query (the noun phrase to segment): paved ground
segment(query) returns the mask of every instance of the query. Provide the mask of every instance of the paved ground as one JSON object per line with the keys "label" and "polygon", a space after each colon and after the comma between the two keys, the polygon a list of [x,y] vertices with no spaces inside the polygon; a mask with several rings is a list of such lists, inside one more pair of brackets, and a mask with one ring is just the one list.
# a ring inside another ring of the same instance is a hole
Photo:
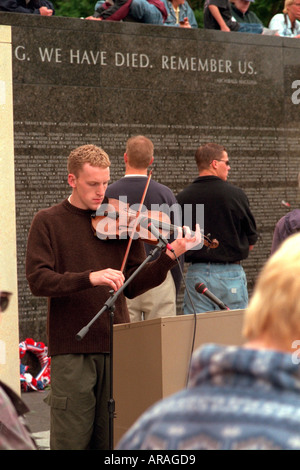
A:
{"label": "paved ground", "polygon": [[21,398],[26,404],[30,410],[30,412],[26,414],[25,418],[28,425],[32,433],[37,445],[40,450],[49,450],[50,417],[50,407],[44,403],[44,399],[47,395],[49,391],[32,391],[30,392],[22,393]]}

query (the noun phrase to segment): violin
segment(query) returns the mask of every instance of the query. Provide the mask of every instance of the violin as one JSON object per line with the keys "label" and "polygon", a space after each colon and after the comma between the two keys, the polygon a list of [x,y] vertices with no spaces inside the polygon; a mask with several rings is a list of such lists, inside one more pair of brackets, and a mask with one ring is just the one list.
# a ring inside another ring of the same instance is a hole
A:
{"label": "violin", "polygon": [[[147,226],[151,224],[158,229],[162,236],[168,239],[170,235],[183,227],[176,226],[170,223],[170,218],[166,213],[158,211],[150,211],[148,210],[137,212],[129,208],[128,204],[122,201],[114,199],[109,199],[107,203],[103,203],[91,217],[91,222],[94,233],[98,238],[103,240],[112,239],[135,239],[140,238],[145,242],[155,245],[160,241],[151,233]],[[209,236],[203,235],[203,244],[209,248],[214,249],[220,245],[217,239],[210,240]]]}

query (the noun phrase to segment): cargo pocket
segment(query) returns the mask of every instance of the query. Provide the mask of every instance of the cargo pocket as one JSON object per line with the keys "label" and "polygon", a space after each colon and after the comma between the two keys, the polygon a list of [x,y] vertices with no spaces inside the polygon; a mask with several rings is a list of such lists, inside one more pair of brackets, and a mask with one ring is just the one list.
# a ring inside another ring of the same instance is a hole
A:
{"label": "cargo pocket", "polygon": [[67,406],[67,397],[63,397],[55,396],[51,391],[43,401],[48,405],[53,408],[62,410],[66,410]]}

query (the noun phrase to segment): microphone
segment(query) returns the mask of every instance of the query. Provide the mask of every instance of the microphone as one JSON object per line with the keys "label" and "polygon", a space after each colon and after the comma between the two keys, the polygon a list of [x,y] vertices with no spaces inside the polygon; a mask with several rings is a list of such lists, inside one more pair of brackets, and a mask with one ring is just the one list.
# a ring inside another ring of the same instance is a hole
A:
{"label": "microphone", "polygon": [[218,306],[221,310],[231,310],[227,306],[212,293],[211,293],[205,285],[204,283],[197,283],[195,286],[195,290],[199,293],[204,295],[205,296]]}
{"label": "microphone", "polygon": [[151,222],[149,224],[149,220],[145,218],[144,218],[140,221],[140,225],[144,228],[151,232],[154,237],[163,242],[163,243],[166,247],[166,248],[172,252],[174,251],[172,247],[169,243],[168,241]]}

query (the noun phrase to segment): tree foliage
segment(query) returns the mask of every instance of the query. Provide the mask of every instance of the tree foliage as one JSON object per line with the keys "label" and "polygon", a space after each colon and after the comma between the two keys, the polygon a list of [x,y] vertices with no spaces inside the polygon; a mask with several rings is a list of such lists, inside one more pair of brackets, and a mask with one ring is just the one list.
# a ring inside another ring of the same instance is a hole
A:
{"label": "tree foliage", "polygon": [[[67,2],[64,0],[52,0],[56,11],[56,15],[67,17],[86,17],[93,14],[96,0],[70,0]],[[250,8],[254,11],[264,24],[266,26],[268,26],[270,19],[277,13],[282,12],[284,4],[284,0],[256,0],[256,2],[252,4]],[[203,25],[203,9],[205,0],[188,0],[195,13],[197,21],[200,27]]]}
{"label": "tree foliage", "polygon": [[284,0],[259,0],[261,1],[256,1],[251,8],[252,8],[260,19],[264,22],[265,26],[267,26],[268,25],[270,20],[274,15],[278,13],[282,13],[284,5]]}
{"label": "tree foliage", "polygon": [[92,15],[94,11],[94,7],[96,3],[96,0],[70,0],[67,2],[64,0],[51,0],[55,8],[55,12],[57,16],[72,17],[80,18],[85,17]]}

